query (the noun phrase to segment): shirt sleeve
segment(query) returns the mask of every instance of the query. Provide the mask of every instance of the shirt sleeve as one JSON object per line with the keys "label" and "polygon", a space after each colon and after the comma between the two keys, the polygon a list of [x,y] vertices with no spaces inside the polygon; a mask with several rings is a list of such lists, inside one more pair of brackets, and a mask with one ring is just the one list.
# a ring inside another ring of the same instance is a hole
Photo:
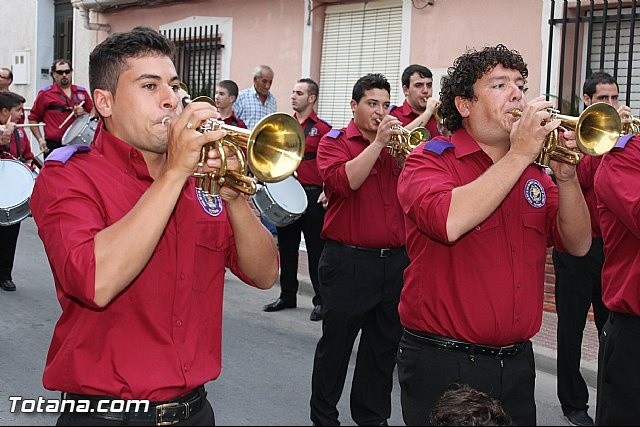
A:
{"label": "shirt sleeve", "polygon": [[446,225],[453,189],[458,186],[451,172],[447,166],[446,157],[453,154],[445,152],[442,156],[428,151],[424,151],[422,145],[414,150],[408,157],[398,182],[398,199],[405,215],[416,224],[417,228],[432,239],[450,245],[446,230]]}
{"label": "shirt sleeve", "polygon": [[350,186],[346,171],[346,163],[352,159],[342,134],[339,138],[331,138],[325,135],[319,142],[316,156],[318,169],[322,179],[325,184],[325,190],[336,196],[343,198],[349,197],[353,192]]}
{"label": "shirt sleeve", "polygon": [[50,162],[43,168],[36,182],[30,203],[33,216],[38,228],[38,233],[44,245],[59,291],[63,292],[89,307],[98,308],[93,301],[95,292],[95,271],[94,238],[97,233],[106,227],[105,215],[94,196],[89,190],[90,186],[86,177],[63,166]]}

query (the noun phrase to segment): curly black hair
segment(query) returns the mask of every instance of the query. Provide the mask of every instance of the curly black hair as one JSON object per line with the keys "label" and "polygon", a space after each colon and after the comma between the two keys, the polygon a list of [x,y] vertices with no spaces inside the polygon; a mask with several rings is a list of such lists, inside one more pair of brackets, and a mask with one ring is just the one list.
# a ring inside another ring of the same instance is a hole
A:
{"label": "curly black hair", "polygon": [[469,50],[455,60],[453,66],[448,68],[447,75],[442,77],[440,96],[442,117],[444,118],[446,128],[453,132],[462,127],[462,118],[455,105],[455,98],[459,96],[472,100],[476,99],[473,87],[474,83],[499,64],[506,68],[519,71],[525,81],[528,75],[528,68],[519,52],[509,49],[501,44],[494,47],[485,47],[481,51]]}

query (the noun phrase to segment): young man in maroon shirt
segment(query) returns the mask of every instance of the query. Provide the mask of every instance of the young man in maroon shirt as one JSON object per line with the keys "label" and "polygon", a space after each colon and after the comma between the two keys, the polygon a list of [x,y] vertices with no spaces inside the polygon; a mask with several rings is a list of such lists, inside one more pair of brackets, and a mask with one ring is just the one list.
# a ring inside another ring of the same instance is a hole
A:
{"label": "young man in maroon shirt", "polygon": [[602,300],[610,312],[600,337],[596,413],[596,425],[640,425],[640,366],[637,362],[640,358],[640,187],[640,137],[631,133],[621,137],[614,148],[603,157],[595,177],[594,185],[604,246],[604,261],[602,273]]}
{"label": "young man in maroon shirt", "polygon": [[[453,383],[465,383],[500,400],[517,425],[536,425],[536,412],[534,395],[535,367],[530,338],[538,332],[541,324],[546,248],[548,241],[579,257],[587,252],[591,243],[589,215],[573,165],[551,161],[557,181],[556,186],[543,168],[533,164],[548,134],[561,123],[550,119],[550,103],[540,96],[526,103],[524,97],[528,69],[520,54],[501,45],[477,51],[469,51],[458,58],[444,79],[440,95],[442,112],[448,129],[453,132],[451,139],[437,138],[420,145],[409,155],[398,183],[398,198],[406,216],[407,250],[411,261],[406,273],[398,312],[404,329],[398,352],[398,369],[403,417],[407,426],[423,423],[441,394]],[[512,113],[514,109],[522,110],[522,118],[516,119]]]}
{"label": "young man in maroon shirt", "polygon": [[222,80],[216,84],[214,101],[222,120],[228,125],[242,128],[246,128],[245,123],[237,117],[233,110],[233,105],[237,98],[238,94],[238,86],[233,80]]}
{"label": "young man in maroon shirt", "polygon": [[387,147],[401,132],[392,126],[401,124],[395,117],[389,115],[390,85],[382,74],[369,74],[360,78],[354,86],[350,103],[354,118],[342,129],[332,129],[320,142],[317,154],[318,165],[328,203],[322,235],[326,241],[319,265],[320,294],[323,304],[323,321],[322,336],[317,344],[312,375],[311,420],[315,425],[339,425],[337,406],[341,395],[355,338],[361,333],[350,398],[352,419],[359,425],[386,425],[391,412],[391,394],[396,351],[401,332],[397,309],[398,300],[403,281],[403,272],[408,262],[404,245],[404,219],[396,194],[397,181],[404,158],[392,158]]}
{"label": "young man in maroon shirt", "polygon": [[[70,411],[60,415],[59,425],[173,424],[214,425],[214,416],[203,385],[219,376],[221,368],[222,300],[226,267],[244,281],[258,288],[271,288],[278,275],[277,248],[267,230],[260,223],[245,197],[228,185],[221,185],[219,197],[212,197],[196,187],[194,172],[208,172],[221,167],[218,150],[209,150],[207,162],[199,166],[201,147],[224,137],[224,131],[197,132],[198,128],[210,118],[220,118],[214,106],[204,102],[194,102],[181,109],[179,78],[172,60],[174,52],[172,43],[151,28],[137,27],[130,31],[111,35],[91,52],[89,63],[90,84],[100,120],[93,146],[71,145],[57,150],[49,156],[35,186],[31,206],[51,266],[62,313],[55,327],[43,378],[45,388],[64,392],[64,399],[89,400],[91,411],[82,413]],[[133,405],[126,411],[103,412],[105,399],[150,399],[150,408]],[[230,149],[226,152],[228,169],[238,171],[241,165]]]}
{"label": "young man in maroon shirt", "polygon": [[[21,95],[3,90],[0,94],[0,124],[2,128],[0,135],[0,159],[18,160],[31,168],[34,156],[31,150],[30,142],[26,135],[24,128],[17,128],[16,123],[20,122],[23,117],[23,107],[25,100]],[[0,225],[0,288],[6,291],[15,291],[16,287],[12,275],[18,238],[20,229],[20,222],[10,225]],[[13,188],[12,191],[19,191],[19,188]],[[6,187],[1,191],[10,191]],[[6,69],[0,69],[1,74]]]}
{"label": "young man in maroon shirt", "polygon": [[424,127],[430,132],[430,139],[443,134],[440,131],[434,114],[440,103],[439,99],[433,96],[433,76],[431,70],[424,66],[416,64],[412,64],[405,69],[401,77],[405,99],[404,103],[400,106],[391,106],[390,115],[398,118],[406,129],[412,130],[418,127]]}
{"label": "young man in maroon shirt", "polygon": [[297,293],[299,285],[297,278],[299,250],[302,234],[304,234],[308,263],[309,274],[315,294],[312,301],[314,306],[309,319],[318,322],[322,317],[322,300],[319,292],[318,263],[325,243],[320,236],[324,221],[325,210],[322,204],[324,197],[322,179],[318,170],[316,157],[319,141],[332,127],[323,120],[319,119],[314,109],[319,93],[319,88],[315,80],[304,78],[295,83],[291,96],[291,103],[295,117],[305,133],[305,152],[302,161],[296,171],[296,178],[303,188],[307,199],[307,207],[304,213],[292,223],[283,227],[277,227],[278,250],[280,255],[281,267],[280,280],[281,292],[278,300],[264,306],[263,310],[269,312],[279,311],[286,308],[293,308],[297,306]]}

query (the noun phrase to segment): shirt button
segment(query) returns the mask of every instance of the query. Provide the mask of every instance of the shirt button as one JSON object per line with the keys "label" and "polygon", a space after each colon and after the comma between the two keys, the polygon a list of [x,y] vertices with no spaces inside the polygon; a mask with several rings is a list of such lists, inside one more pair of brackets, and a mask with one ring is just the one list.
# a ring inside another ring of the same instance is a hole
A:
{"label": "shirt button", "polygon": [[480,226],[476,226],[475,229],[476,231],[480,231],[481,227]]}
{"label": "shirt button", "polygon": [[181,320],[177,320],[176,322],[176,326],[180,327],[182,326],[182,322]]}
{"label": "shirt button", "polygon": [[180,274],[180,279],[183,280],[184,280],[185,276],[185,274],[183,273]]}
{"label": "shirt button", "polygon": [[184,371],[188,371],[189,369],[188,365],[186,363],[183,367],[183,368]]}

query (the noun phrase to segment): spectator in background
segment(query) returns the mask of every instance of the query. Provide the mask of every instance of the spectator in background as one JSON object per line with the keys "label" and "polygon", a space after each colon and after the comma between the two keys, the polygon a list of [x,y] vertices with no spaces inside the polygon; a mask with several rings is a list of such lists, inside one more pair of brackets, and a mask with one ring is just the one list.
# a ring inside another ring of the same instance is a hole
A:
{"label": "spectator in background", "polygon": [[8,91],[11,84],[12,84],[13,80],[13,74],[10,68],[0,68],[0,92]]}
{"label": "spectator in background", "polygon": [[258,65],[253,72],[253,86],[245,89],[240,92],[233,106],[233,110],[237,117],[245,123],[248,129],[252,129],[258,121],[267,115],[276,112],[277,108],[276,100],[270,90],[274,77],[274,72],[268,65]]}
{"label": "spectator in background", "polygon": [[225,124],[243,128],[247,127],[243,121],[237,117],[233,110],[233,106],[238,96],[238,86],[233,80],[223,80],[217,83],[215,91],[215,105]]}

